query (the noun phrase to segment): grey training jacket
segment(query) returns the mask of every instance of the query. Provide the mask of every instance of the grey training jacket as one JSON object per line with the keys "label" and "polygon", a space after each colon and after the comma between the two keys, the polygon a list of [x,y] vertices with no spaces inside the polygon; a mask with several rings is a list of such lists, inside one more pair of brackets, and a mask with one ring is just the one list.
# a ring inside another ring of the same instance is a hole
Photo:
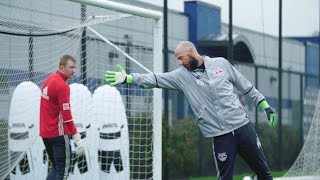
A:
{"label": "grey training jacket", "polygon": [[204,137],[213,137],[222,135],[233,131],[248,123],[249,121],[247,114],[234,91],[234,87],[248,98],[250,98],[256,105],[265,98],[247,79],[224,58],[211,58],[203,55],[205,70],[199,69],[192,71],[190,71],[184,67],[181,67],[173,71],[165,73],[145,74],[132,73],[135,85],[137,85],[143,88],[163,88],[174,89],[182,91],[187,99],[197,119],[197,123]]}

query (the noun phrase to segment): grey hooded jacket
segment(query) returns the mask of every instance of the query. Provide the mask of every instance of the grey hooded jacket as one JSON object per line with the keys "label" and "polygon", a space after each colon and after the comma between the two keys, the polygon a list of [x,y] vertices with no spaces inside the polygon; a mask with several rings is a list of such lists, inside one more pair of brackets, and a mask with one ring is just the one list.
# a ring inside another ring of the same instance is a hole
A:
{"label": "grey hooded jacket", "polygon": [[139,86],[142,88],[155,88],[153,87],[173,89],[182,91],[187,99],[197,119],[198,125],[204,137],[213,137],[222,135],[233,131],[250,122],[249,121],[247,114],[240,102],[238,96],[234,91],[234,87],[248,98],[252,100],[256,105],[265,98],[247,79],[224,58],[211,58],[203,55],[205,69],[197,69],[193,71],[190,71],[184,67],[181,67],[171,72],[154,74],[144,74],[132,73],[134,81],[134,84]]}

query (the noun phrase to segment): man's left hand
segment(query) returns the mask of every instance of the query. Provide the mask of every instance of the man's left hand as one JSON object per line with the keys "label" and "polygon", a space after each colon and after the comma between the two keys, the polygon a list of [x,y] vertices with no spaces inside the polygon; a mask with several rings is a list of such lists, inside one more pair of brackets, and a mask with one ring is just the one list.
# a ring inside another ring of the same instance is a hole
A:
{"label": "man's left hand", "polygon": [[273,110],[269,105],[266,100],[262,100],[258,105],[261,110],[264,110],[267,116],[267,118],[269,122],[270,126],[275,126],[276,120],[275,112]]}
{"label": "man's left hand", "polygon": [[270,126],[275,126],[276,118],[275,114],[272,108],[270,107],[269,107],[265,109],[265,112],[267,116],[267,118],[269,122]]}

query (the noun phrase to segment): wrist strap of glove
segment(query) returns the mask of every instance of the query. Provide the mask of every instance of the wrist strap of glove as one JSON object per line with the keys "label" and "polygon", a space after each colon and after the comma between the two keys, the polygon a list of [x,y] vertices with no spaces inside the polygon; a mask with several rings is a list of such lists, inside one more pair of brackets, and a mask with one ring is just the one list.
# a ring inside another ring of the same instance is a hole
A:
{"label": "wrist strap of glove", "polygon": [[269,107],[265,109],[265,112],[271,114],[269,113],[274,113],[273,109],[270,107]]}
{"label": "wrist strap of glove", "polygon": [[77,134],[72,135],[72,139],[76,141],[79,141],[81,139],[81,135],[79,133],[75,133]]}
{"label": "wrist strap of glove", "polygon": [[133,76],[130,74],[126,76],[124,83],[129,84],[133,84],[134,80],[133,81]]}
{"label": "wrist strap of glove", "polygon": [[266,100],[262,100],[258,105],[261,110],[265,110],[265,109],[270,107]]}

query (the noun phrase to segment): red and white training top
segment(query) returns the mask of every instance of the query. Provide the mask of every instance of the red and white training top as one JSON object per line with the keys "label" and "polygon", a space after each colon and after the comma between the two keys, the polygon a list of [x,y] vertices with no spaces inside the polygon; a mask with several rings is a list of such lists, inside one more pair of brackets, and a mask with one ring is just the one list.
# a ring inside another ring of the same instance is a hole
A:
{"label": "red and white training top", "polygon": [[49,76],[45,81],[41,89],[40,115],[40,136],[43,138],[50,138],[59,136],[64,135],[73,135],[77,133],[76,129],[71,112],[70,101],[70,86],[66,83],[67,77],[62,74],[61,72],[57,71],[57,72]]}

